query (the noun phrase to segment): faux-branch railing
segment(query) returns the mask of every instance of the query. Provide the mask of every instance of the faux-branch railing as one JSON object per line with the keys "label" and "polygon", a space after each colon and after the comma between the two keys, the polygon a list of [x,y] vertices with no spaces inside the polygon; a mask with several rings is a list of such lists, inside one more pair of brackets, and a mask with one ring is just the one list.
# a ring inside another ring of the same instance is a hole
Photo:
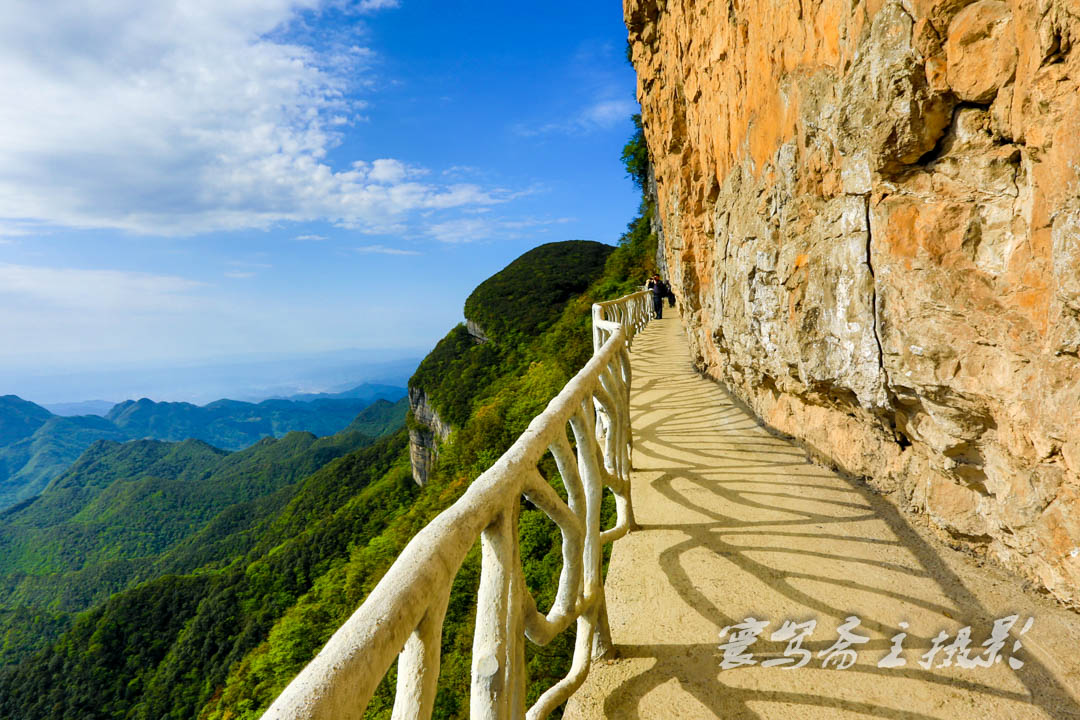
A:
{"label": "faux-branch railing", "polygon": [[[592,661],[611,648],[602,581],[602,546],[625,535],[634,525],[630,493],[631,430],[629,413],[630,363],[628,350],[633,337],[650,319],[650,292],[644,291],[592,306],[594,355],[497,462],[474,481],[460,499],[434,519],[414,537],[368,597],[263,715],[263,720],[352,720],[360,717],[396,655],[399,663],[393,719],[430,718],[439,674],[442,625],[454,578],[477,537],[482,541],[482,564],[473,647],[470,714],[473,719],[500,720],[523,717],[540,720],[569,698],[585,679]],[[547,615],[540,613],[525,584],[519,553],[518,519],[522,495],[549,516],[561,529],[563,562],[556,599]],[[574,658],[568,675],[549,689],[525,712],[525,638],[543,646],[577,620]],[[538,462],[550,451],[566,488],[566,503],[538,470]],[[616,526],[605,530],[600,527],[600,508],[605,486],[615,494]]]}

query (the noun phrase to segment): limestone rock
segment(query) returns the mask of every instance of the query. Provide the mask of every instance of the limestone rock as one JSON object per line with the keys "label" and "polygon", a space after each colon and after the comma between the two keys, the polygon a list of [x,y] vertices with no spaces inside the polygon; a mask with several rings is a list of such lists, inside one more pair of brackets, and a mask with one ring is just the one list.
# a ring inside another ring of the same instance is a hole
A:
{"label": "limestone rock", "polygon": [[419,485],[424,485],[427,481],[432,464],[437,456],[439,442],[445,441],[449,437],[451,429],[439,416],[429,403],[426,394],[420,389],[410,387],[408,391],[409,402],[412,419],[409,426],[410,457],[413,479]]}
{"label": "limestone rock", "polygon": [[867,38],[860,45],[839,90],[843,100],[839,109],[837,147],[845,157],[868,157],[871,171],[894,169],[913,163],[933,148],[950,122],[953,99],[931,85],[932,71],[914,45],[914,20],[899,4],[887,4],[872,20]]}
{"label": "limestone rock", "polygon": [[703,370],[725,383],[770,424],[803,440],[814,452],[847,471],[866,477],[907,510],[926,514],[939,529],[1042,585],[1066,604],[1080,603],[1080,503],[1080,5],[1074,0],[920,0],[869,2],[747,0],[737,5],[717,0],[623,0],[647,140],[653,160],[664,263],[688,325],[692,353]]}
{"label": "limestone rock", "polygon": [[949,26],[946,46],[948,67],[947,76],[949,86],[961,100],[977,103],[987,103],[992,101],[999,89],[1009,82],[1015,74],[1017,53],[1008,5],[1000,0],[981,0],[959,12]]}
{"label": "limestone rock", "polygon": [[466,328],[468,333],[479,343],[483,343],[490,342],[490,338],[486,334],[481,326],[476,322],[466,319]]}

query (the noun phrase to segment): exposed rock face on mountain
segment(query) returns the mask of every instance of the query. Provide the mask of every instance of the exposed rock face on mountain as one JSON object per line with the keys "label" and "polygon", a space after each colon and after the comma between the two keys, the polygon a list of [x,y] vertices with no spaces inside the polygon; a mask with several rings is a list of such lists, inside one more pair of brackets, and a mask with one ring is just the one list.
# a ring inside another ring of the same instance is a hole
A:
{"label": "exposed rock face on mountain", "polygon": [[727,384],[769,424],[802,440],[842,469],[865,477],[906,509],[923,514],[959,543],[995,557],[1074,607],[1080,607],[1080,4],[1075,0],[780,1],[624,0],[648,146],[653,157],[666,263],[701,369]]}
{"label": "exposed rock face on mountain", "polygon": [[436,411],[432,408],[424,391],[418,388],[410,388],[408,394],[412,420],[409,424],[409,448],[413,479],[421,486],[426,483],[432,464],[437,456],[438,443],[447,439],[450,433],[450,427],[442,421]]}
{"label": "exposed rock face on mountain", "polygon": [[481,326],[476,322],[467,319],[465,324],[468,332],[478,342],[490,342],[490,338],[486,334]]}

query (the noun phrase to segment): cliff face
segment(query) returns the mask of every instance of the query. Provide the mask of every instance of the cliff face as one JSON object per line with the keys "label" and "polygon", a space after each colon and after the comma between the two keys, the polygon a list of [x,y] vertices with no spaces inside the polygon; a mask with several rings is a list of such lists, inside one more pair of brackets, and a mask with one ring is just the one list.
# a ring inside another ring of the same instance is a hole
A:
{"label": "cliff face", "polygon": [[410,387],[408,391],[409,406],[412,413],[412,420],[409,424],[409,449],[413,480],[422,487],[427,481],[431,466],[437,456],[438,442],[445,441],[451,432],[450,427],[442,421],[436,411],[431,407],[427,397],[422,389]]}
{"label": "cliff face", "polygon": [[701,369],[727,384],[773,426],[799,438],[841,468],[867,478],[906,509],[923,513],[956,541],[992,555],[1077,608],[1080,602],[1080,0],[909,0],[905,3],[858,0],[623,0],[648,145],[653,159],[666,262]]}

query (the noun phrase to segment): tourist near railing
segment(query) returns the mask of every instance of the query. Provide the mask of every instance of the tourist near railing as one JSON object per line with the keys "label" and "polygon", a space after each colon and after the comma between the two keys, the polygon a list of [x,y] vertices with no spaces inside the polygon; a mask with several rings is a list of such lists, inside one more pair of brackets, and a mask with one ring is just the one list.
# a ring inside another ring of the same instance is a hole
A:
{"label": "tourist near railing", "polygon": [[[416,535],[368,597],[263,715],[263,720],[352,720],[360,717],[396,655],[399,659],[393,719],[430,718],[437,686],[442,626],[454,577],[477,538],[481,539],[482,563],[473,646],[470,715],[475,720],[505,720],[523,717],[540,720],[569,698],[587,676],[592,660],[611,649],[601,571],[603,545],[624,536],[634,525],[630,493],[629,343],[650,318],[650,292],[638,292],[615,301],[593,304],[594,355],[583,369],[572,379],[499,460],[472,483],[463,496]],[[563,563],[556,600],[547,615],[541,614],[525,584],[519,553],[518,519],[522,495],[548,515],[561,529]],[[542,646],[577,621],[575,652],[569,674],[548,690],[525,712],[525,637]],[[547,451],[553,455],[569,500],[565,503],[539,472],[538,464]],[[614,528],[600,528],[600,506],[605,486],[615,494],[617,518]]]}

